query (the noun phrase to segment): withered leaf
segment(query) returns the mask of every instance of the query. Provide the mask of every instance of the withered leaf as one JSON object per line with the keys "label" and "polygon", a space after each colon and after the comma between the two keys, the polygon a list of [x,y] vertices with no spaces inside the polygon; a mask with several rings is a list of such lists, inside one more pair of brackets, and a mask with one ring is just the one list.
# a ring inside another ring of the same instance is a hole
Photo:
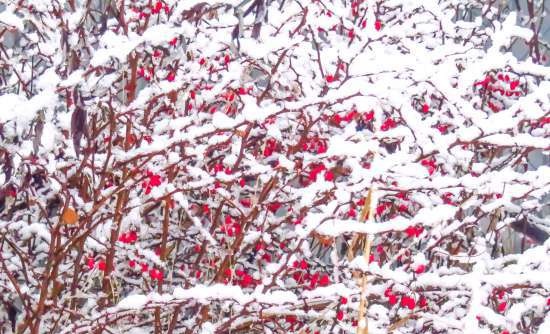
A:
{"label": "withered leaf", "polygon": [[9,153],[6,151],[4,157],[5,155],[4,164],[2,168],[2,169],[5,174],[5,183],[9,182],[11,178],[13,169],[13,161]]}
{"label": "withered leaf", "polygon": [[80,153],[80,144],[82,137],[87,134],[87,113],[85,109],[77,107],[73,113],[71,119],[71,134],[73,141],[74,149],[78,157]]}
{"label": "withered leaf", "polygon": [[61,223],[67,225],[73,225],[77,223],[79,218],[78,215],[74,209],[70,207],[67,207],[63,212],[61,216]]}

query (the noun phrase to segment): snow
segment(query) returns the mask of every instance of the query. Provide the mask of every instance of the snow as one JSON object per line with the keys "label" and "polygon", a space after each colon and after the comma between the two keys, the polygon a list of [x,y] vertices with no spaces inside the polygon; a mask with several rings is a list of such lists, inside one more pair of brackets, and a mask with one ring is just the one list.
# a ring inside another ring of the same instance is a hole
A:
{"label": "snow", "polygon": [[16,15],[14,14],[13,9],[14,10],[13,6],[9,6],[3,10],[0,14],[0,23],[2,23],[8,26],[14,27],[20,31],[24,31],[24,23],[22,19]]}
{"label": "snow", "polygon": [[127,309],[131,309],[138,310],[143,308],[149,301],[148,297],[143,295],[131,295],[127,297],[118,302],[117,307],[122,310]]}
{"label": "snow", "polygon": [[232,118],[223,113],[219,112],[215,112],[212,118],[212,122],[213,126],[219,129],[225,129],[232,128],[239,124],[240,122],[239,120],[235,119]]}

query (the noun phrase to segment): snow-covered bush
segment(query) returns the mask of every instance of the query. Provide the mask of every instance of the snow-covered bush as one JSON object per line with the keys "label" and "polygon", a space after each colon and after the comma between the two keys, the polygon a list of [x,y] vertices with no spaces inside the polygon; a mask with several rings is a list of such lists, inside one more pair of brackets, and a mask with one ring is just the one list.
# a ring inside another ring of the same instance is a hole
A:
{"label": "snow-covered bush", "polygon": [[[550,167],[542,164],[550,147],[550,69],[546,64],[547,44],[537,35],[544,4],[530,2],[528,24],[500,1],[462,0],[366,0],[348,1],[282,0],[206,1],[8,0],[0,10],[0,185],[0,333],[367,333],[418,333],[550,333],[550,252],[548,206]],[[520,61],[509,50],[516,43],[524,43],[530,54]]]}

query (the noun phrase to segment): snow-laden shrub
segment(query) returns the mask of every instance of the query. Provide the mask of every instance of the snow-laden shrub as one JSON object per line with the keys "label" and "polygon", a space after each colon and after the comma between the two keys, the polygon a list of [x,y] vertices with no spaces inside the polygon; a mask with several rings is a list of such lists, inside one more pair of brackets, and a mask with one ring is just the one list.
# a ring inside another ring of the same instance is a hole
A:
{"label": "snow-laden shrub", "polygon": [[[538,38],[537,17],[543,9],[531,2],[531,25],[517,26],[517,15],[498,2],[465,0],[311,1],[307,0],[145,1],[22,0],[5,2],[0,17],[0,163],[2,167],[0,205],[0,331],[4,333],[358,333],[366,324],[370,333],[549,333],[550,257],[548,206],[550,167],[531,160],[544,158],[550,147],[550,69],[545,65],[545,43]],[[530,57],[520,61],[509,52],[513,43],[526,43]]]}

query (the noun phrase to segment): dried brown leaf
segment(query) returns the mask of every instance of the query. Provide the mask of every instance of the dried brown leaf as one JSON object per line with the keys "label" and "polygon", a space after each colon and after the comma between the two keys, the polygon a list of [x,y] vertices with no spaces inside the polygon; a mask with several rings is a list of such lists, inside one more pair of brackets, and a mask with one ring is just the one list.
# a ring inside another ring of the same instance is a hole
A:
{"label": "dried brown leaf", "polygon": [[79,218],[79,217],[74,208],[68,207],[63,212],[60,219],[62,224],[69,225],[73,225],[77,223]]}

